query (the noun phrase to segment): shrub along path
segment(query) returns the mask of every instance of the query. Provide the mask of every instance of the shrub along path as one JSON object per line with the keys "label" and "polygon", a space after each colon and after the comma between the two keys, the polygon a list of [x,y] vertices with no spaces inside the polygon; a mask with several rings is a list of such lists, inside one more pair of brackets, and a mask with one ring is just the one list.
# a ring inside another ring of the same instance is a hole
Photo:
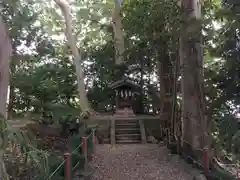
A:
{"label": "shrub along path", "polygon": [[128,145],[116,145],[114,148],[110,145],[97,145],[96,149],[96,153],[93,158],[90,164],[94,170],[92,176],[91,174],[90,180],[192,180],[194,176],[197,172],[182,160],[175,156],[168,154],[168,150],[164,146],[156,144],[132,144]]}

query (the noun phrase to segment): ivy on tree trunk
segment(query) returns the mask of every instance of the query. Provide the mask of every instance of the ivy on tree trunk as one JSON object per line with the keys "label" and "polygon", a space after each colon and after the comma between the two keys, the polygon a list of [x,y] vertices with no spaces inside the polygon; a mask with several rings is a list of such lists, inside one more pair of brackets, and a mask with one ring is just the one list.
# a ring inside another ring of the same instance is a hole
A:
{"label": "ivy on tree trunk", "polygon": [[202,46],[201,9],[201,5],[199,0],[182,0],[183,15],[182,16],[182,33],[180,45],[181,57],[180,55],[181,70],[182,80],[183,102],[183,145],[190,147],[194,150],[201,149],[205,148],[206,144],[207,131],[205,113],[205,108],[203,86],[203,59]]}
{"label": "ivy on tree trunk", "polygon": [[124,63],[124,59],[123,55],[125,50],[124,43],[124,36],[122,23],[121,18],[121,9],[122,1],[120,0],[114,0],[115,2],[115,6],[113,11],[112,20],[112,25],[114,33],[114,37],[115,51],[115,61],[117,65]]}
{"label": "ivy on tree trunk", "polygon": [[7,118],[7,103],[9,79],[9,66],[11,58],[12,51],[11,42],[8,36],[7,32],[6,27],[1,17],[0,18],[0,119],[1,123],[0,146],[0,163],[1,161],[0,168],[0,179],[7,179],[5,169],[3,158],[3,155],[5,150],[4,145],[5,127],[3,127],[4,122]]}

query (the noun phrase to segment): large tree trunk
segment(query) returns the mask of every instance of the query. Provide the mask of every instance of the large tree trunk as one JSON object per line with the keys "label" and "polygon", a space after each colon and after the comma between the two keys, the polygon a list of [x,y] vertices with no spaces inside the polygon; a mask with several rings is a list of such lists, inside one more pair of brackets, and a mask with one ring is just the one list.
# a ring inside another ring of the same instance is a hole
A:
{"label": "large tree trunk", "polygon": [[65,33],[67,40],[72,52],[74,59],[74,63],[76,70],[76,74],[78,83],[78,87],[80,102],[80,106],[83,112],[89,112],[90,110],[90,108],[86,92],[84,80],[84,74],[81,63],[82,59],[81,55],[81,51],[79,54],[79,51],[77,47],[75,39],[73,35],[72,24],[72,20],[70,8],[68,2],[67,2],[64,0],[54,0],[61,10],[65,20],[66,30],[65,28]]}
{"label": "large tree trunk", "polygon": [[7,29],[6,31],[5,25],[3,21],[0,16],[0,113],[3,117],[7,118],[7,99],[9,80],[9,71],[10,59],[12,51],[11,44],[10,40],[7,34]]}
{"label": "large tree trunk", "polygon": [[180,43],[180,52],[181,50],[180,60],[182,76],[183,105],[183,145],[188,148],[194,151],[198,149],[203,149],[206,144],[206,129],[207,131],[206,123],[204,102],[203,83],[203,60],[202,45],[201,22],[201,5],[200,0],[182,0],[183,16],[182,35]]}
{"label": "large tree trunk", "polygon": [[113,11],[112,22],[113,29],[114,33],[115,53],[115,59],[116,65],[120,65],[120,64],[124,63],[124,57],[123,55],[125,50],[124,43],[124,36],[122,24],[121,17],[121,12],[122,0],[114,0],[115,2],[115,7]]}
{"label": "large tree trunk", "polygon": [[[172,125],[171,120],[172,99],[173,85],[173,67],[171,61],[169,53],[168,55],[168,51],[166,48],[168,43],[160,42],[159,51],[160,56],[158,60],[158,71],[160,82],[160,107],[160,119],[165,122],[164,124],[164,128],[171,128]],[[173,131],[170,132],[173,134]]]}
{"label": "large tree trunk", "polygon": [[[9,77],[9,65],[10,63],[12,50],[11,43],[10,39],[9,39],[5,25],[1,17],[0,18],[0,120],[4,122],[7,118],[7,97],[8,93]],[[4,169],[4,163],[3,158],[4,150],[4,136],[3,132],[0,132],[0,163],[1,161],[0,168],[0,179],[6,179]]]}
{"label": "large tree trunk", "polygon": [[[14,92],[15,88],[15,87],[12,81],[10,80],[9,86],[10,86],[9,94],[8,111],[8,119],[11,119],[13,114],[14,114],[14,106],[16,95],[15,90]],[[12,50],[13,52],[11,61],[10,66],[10,74],[13,74],[16,70],[17,64],[19,63],[18,56],[16,54],[16,45],[15,47],[13,42],[12,46]]]}
{"label": "large tree trunk", "polygon": [[173,133],[174,137],[175,140],[179,139],[180,133],[180,126],[179,128],[180,122],[178,117],[179,107],[177,101],[177,95],[178,91],[177,90],[177,86],[179,74],[179,60],[178,53],[175,53],[172,59],[174,61],[173,64],[174,64],[173,71],[173,79],[172,81],[173,85],[172,96],[172,101],[171,116],[172,130],[171,132]]}

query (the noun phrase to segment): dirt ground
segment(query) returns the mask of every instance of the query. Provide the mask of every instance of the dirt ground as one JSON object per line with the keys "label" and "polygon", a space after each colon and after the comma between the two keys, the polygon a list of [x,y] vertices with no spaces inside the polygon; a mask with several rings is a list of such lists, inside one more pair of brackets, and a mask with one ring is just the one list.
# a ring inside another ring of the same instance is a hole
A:
{"label": "dirt ground", "polygon": [[156,144],[132,144],[130,145],[116,145],[114,148],[110,145],[97,145],[96,149],[96,153],[91,163],[91,167],[95,170],[94,171],[90,179],[93,180],[158,180],[192,180],[193,176],[198,172],[192,168],[182,160],[175,156],[168,154],[168,150],[163,146]]}

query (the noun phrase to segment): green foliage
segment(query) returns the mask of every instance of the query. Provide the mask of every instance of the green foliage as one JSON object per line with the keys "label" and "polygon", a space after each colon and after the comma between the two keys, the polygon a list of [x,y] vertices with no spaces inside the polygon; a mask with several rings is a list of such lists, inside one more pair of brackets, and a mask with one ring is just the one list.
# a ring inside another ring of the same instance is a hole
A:
{"label": "green foliage", "polygon": [[153,136],[157,139],[160,140],[162,139],[161,132],[162,131],[161,126],[162,122],[161,121],[151,120],[144,120],[143,122],[145,127],[147,136]]}
{"label": "green foliage", "polygon": [[156,38],[161,38],[161,39],[165,38],[169,40],[170,36],[171,36],[179,30],[180,9],[176,2],[171,0],[169,1],[149,1],[140,0],[136,1],[131,1],[129,4],[125,5],[125,12],[124,10],[125,16],[124,27],[129,31],[128,36],[136,33],[138,38],[143,38],[147,41],[149,38],[154,39],[154,33],[158,33]]}
{"label": "green foliage", "polygon": [[[1,149],[4,149],[5,153],[9,153],[11,152],[6,152],[6,148],[9,147],[13,147],[17,145],[19,145],[20,149],[19,149],[24,159],[25,163],[27,167],[31,167],[38,168],[40,172],[40,173],[44,173],[48,171],[48,154],[45,152],[37,149],[33,142],[26,133],[26,132],[21,131],[13,127],[9,124],[8,123],[4,117],[0,118],[0,129],[1,139],[3,140],[1,145]],[[9,162],[7,161],[11,161],[11,155],[10,157],[9,155],[10,159],[6,159],[4,163],[8,164]],[[5,179],[8,179],[7,175],[4,175]],[[18,167],[13,167],[16,168],[20,168]],[[2,166],[5,167],[5,165]],[[8,166],[7,169],[8,171]]]}
{"label": "green foliage", "polygon": [[[0,4],[2,8],[1,13],[8,26],[9,31],[13,44],[13,55],[11,67],[11,85],[9,112],[11,116],[38,116],[39,121],[49,124],[59,123],[66,128],[71,124],[75,123],[80,114],[81,110],[78,104],[78,95],[74,68],[69,50],[63,39],[62,26],[59,15],[51,4],[44,1],[26,0],[15,1],[11,0],[2,0]],[[222,1],[204,1],[203,15],[204,53],[205,66],[204,70],[207,102],[207,108],[213,111],[214,125],[212,131],[217,149],[223,153],[239,158],[240,140],[239,124],[234,116],[239,110],[240,98],[240,75],[239,26],[240,21],[239,17],[238,0],[230,0]],[[148,109],[151,105],[158,109],[160,102],[156,101],[157,88],[155,88],[152,96],[145,92],[150,91],[149,85],[153,86],[158,85],[157,64],[165,60],[165,54],[175,54],[179,46],[178,41],[180,34],[181,16],[181,10],[174,0],[132,0],[125,2],[123,10],[122,9],[126,51],[124,55],[131,77],[139,83],[143,82],[144,109]],[[112,8],[115,3],[111,0],[104,1],[98,0],[85,0],[72,2],[73,22],[75,27],[74,32],[80,45],[84,61],[83,65],[86,78],[86,86],[90,103],[94,110],[107,112],[113,110],[115,101],[114,94],[109,86],[117,72],[114,62],[114,50],[111,25],[110,21]],[[157,137],[159,132],[159,123],[146,122],[146,126],[150,133]],[[171,62],[176,61],[172,57]],[[215,28],[216,24],[221,27]],[[78,136],[76,141],[81,140]],[[12,133],[11,137],[16,137]],[[36,152],[35,157],[40,152]]]}
{"label": "green foliage", "polygon": [[211,108],[213,109],[214,119],[214,128],[213,133],[217,149],[218,149],[220,154],[232,156],[236,159],[236,155],[240,153],[236,150],[240,148],[238,141],[235,137],[238,137],[239,131],[239,121],[236,117],[237,113],[239,113],[239,83],[239,69],[240,65],[239,56],[239,35],[238,31],[239,19],[237,10],[231,9],[230,5],[231,6],[237,6],[238,2],[236,1],[223,1],[223,5],[222,8],[218,8],[215,13],[216,13],[216,18],[222,25],[220,29],[215,32],[219,35],[216,40],[214,36],[213,39],[215,45],[209,51],[211,56],[213,57],[211,61],[207,62],[208,66],[206,70],[206,75],[212,79],[207,81],[208,89],[208,95],[210,98]]}
{"label": "green foliage", "polygon": [[[82,151],[82,137],[85,136],[85,137],[89,135],[89,129],[86,129],[82,134],[78,134],[71,137],[71,147],[69,148],[69,152],[71,152],[71,170],[74,171],[77,169],[83,169],[85,161],[83,152]],[[64,179],[65,165],[63,157],[57,157],[53,155],[48,157],[48,161],[47,163],[48,169],[45,173],[40,175],[38,178],[42,178],[44,179],[48,178],[51,173],[55,172],[51,179],[50,180]],[[87,138],[87,146],[88,152],[90,153],[92,152],[92,148],[91,135],[88,140]]]}

